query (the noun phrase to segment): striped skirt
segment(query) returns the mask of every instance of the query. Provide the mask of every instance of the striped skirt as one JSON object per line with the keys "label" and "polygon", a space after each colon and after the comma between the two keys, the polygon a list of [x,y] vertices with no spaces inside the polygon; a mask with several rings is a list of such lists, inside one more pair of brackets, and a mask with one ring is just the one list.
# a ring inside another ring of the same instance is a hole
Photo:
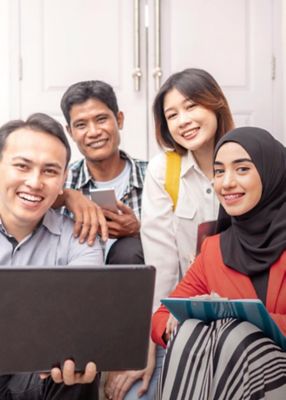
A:
{"label": "striped skirt", "polygon": [[247,322],[240,322],[234,319],[227,319],[215,321],[208,325],[201,321],[192,319],[185,321],[174,335],[169,342],[158,385],[157,399],[168,400],[251,400],[265,399],[278,400],[286,400],[286,353],[271,340],[265,337],[261,331],[253,325]]}

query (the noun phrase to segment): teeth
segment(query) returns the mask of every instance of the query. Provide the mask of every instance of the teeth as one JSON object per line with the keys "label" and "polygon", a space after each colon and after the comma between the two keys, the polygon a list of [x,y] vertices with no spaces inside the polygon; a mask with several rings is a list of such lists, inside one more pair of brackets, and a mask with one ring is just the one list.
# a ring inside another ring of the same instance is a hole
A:
{"label": "teeth", "polygon": [[200,128],[192,128],[192,129],[188,131],[183,134],[183,137],[192,135],[192,134],[196,133],[199,129]]}
{"label": "teeth", "polygon": [[241,197],[241,195],[239,194],[233,194],[231,195],[226,195],[223,197],[227,200],[230,200],[235,199]]}
{"label": "teeth", "polygon": [[97,148],[103,146],[105,144],[106,140],[99,140],[101,141],[92,142],[89,146],[93,148]]}
{"label": "teeth", "polygon": [[20,193],[19,196],[21,198],[28,201],[34,202],[38,202],[42,201],[42,197],[28,194],[24,193]]}

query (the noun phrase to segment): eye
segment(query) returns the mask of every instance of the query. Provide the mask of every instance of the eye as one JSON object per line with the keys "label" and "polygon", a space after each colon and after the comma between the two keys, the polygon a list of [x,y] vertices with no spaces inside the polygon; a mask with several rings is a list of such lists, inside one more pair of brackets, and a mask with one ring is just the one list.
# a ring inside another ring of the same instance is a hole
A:
{"label": "eye", "polygon": [[21,171],[25,171],[28,170],[28,165],[27,165],[23,163],[17,163],[13,165],[17,168],[17,169]]}
{"label": "eye", "polygon": [[224,173],[224,169],[222,168],[214,168],[214,176],[220,176]]}
{"label": "eye", "polygon": [[45,175],[51,176],[55,176],[59,174],[59,171],[53,168],[46,168],[44,171]]}
{"label": "eye", "polygon": [[197,105],[194,103],[189,103],[186,105],[186,109],[189,110],[195,107]]}
{"label": "eye", "polygon": [[101,116],[96,120],[100,123],[103,123],[107,120],[107,116]]}
{"label": "eye", "polygon": [[164,117],[166,117],[166,120],[170,120],[175,118],[177,114],[175,113],[171,113],[169,114],[168,114]]}
{"label": "eye", "polygon": [[84,129],[86,126],[87,125],[82,122],[79,123],[76,123],[75,126],[76,129]]}
{"label": "eye", "polygon": [[241,166],[237,168],[237,172],[243,174],[249,171],[250,169],[250,167],[245,166]]}

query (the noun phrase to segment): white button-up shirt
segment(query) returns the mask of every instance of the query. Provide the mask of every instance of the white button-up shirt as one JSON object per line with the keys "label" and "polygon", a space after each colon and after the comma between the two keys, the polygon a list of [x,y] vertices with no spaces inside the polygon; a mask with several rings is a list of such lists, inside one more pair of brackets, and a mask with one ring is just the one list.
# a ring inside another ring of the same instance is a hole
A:
{"label": "white button-up shirt", "polygon": [[156,281],[154,303],[154,310],[158,307],[161,299],[168,296],[178,282],[180,275],[184,274],[195,256],[197,241],[197,230],[200,223],[217,219],[218,210],[218,201],[215,195],[211,182],[203,173],[198,166],[190,150],[182,159],[178,200],[175,211],[173,211],[173,201],[165,189],[166,167],[166,155],[162,152],[155,156],[150,162],[148,166],[144,184],[142,206],[141,234],[145,259],[145,263],[156,267]]}

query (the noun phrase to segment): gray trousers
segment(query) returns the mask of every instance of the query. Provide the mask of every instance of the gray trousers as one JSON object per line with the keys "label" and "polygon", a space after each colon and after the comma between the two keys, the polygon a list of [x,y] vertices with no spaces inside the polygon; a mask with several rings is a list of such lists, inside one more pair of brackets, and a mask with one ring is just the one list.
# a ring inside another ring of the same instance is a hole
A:
{"label": "gray trousers", "polygon": [[136,236],[137,237],[124,237],[117,240],[111,247],[108,253],[106,261],[107,264],[144,264],[144,259],[143,250],[140,237]]}

